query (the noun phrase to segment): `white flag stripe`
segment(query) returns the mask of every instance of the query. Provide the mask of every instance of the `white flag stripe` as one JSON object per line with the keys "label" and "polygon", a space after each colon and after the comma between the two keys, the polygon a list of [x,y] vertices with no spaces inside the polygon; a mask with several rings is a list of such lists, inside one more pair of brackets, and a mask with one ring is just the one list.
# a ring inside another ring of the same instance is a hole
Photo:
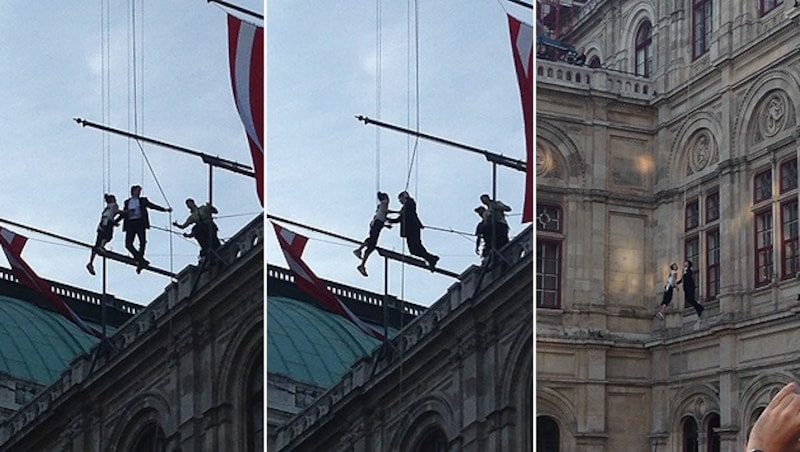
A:
{"label": "white flag stripe", "polygon": [[260,151],[263,152],[263,146],[257,134],[250,101],[250,69],[252,58],[252,51],[256,30],[255,26],[244,21],[240,24],[237,40],[234,72],[235,78],[236,99],[237,107],[247,134]]}
{"label": "white flag stripe", "polygon": [[520,21],[520,25],[517,37],[516,44],[518,54],[522,63],[523,70],[525,74],[526,79],[531,80],[531,75],[528,71],[532,65],[533,31],[532,26]]}

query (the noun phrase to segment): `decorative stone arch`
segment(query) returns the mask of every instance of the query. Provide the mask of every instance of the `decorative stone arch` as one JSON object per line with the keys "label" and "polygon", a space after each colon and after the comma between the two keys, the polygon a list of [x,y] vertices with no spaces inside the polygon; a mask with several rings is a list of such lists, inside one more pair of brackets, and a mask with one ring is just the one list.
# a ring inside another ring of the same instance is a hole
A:
{"label": "decorative stone arch", "polygon": [[122,451],[129,450],[143,428],[151,423],[155,423],[162,428],[167,438],[176,431],[176,427],[169,421],[172,419],[169,404],[161,393],[149,392],[137,396],[127,403],[118,417],[110,436],[108,451]]}
{"label": "decorative stone arch", "polygon": [[742,395],[739,404],[739,423],[741,439],[743,442],[748,433],[751,426],[751,421],[750,417],[753,412],[760,407],[766,407],[769,402],[776,393],[789,381],[798,381],[798,376],[793,373],[785,372],[772,372],[762,374],[757,377],[742,391]]}
{"label": "decorative stone arch", "polygon": [[720,146],[725,144],[719,141],[725,136],[721,125],[716,117],[709,112],[698,112],[690,116],[683,124],[676,134],[670,154],[667,177],[670,187],[679,187],[689,180],[698,178],[713,171],[720,159]]}
{"label": "decorative stone arch", "polygon": [[625,60],[627,71],[631,73],[635,73],[635,58],[634,58],[636,34],[639,28],[645,20],[650,22],[652,29],[652,35],[654,54],[653,53],[655,63],[657,56],[654,50],[658,48],[657,41],[658,34],[657,23],[654,19],[657,15],[653,7],[652,2],[640,1],[632,6],[628,15],[624,20],[621,32],[622,38],[622,50]]}
{"label": "decorative stone arch", "polygon": [[403,419],[396,432],[391,442],[391,446],[388,450],[404,452],[413,452],[413,448],[432,428],[441,428],[449,442],[458,436],[455,413],[451,405],[442,392],[434,392],[419,400],[412,403],[413,408]]}
{"label": "decorative stone arch", "polygon": [[577,430],[577,410],[573,402],[556,391],[549,388],[536,387],[536,410],[535,417],[543,416],[547,416],[551,418],[557,423],[560,434],[560,450],[573,450],[576,448],[575,437]]}
{"label": "decorative stone arch", "polygon": [[585,45],[585,51],[586,59],[585,66],[588,67],[590,61],[594,56],[598,57],[601,63],[605,61],[603,53],[603,46],[601,41],[597,39],[593,39]]}
{"label": "decorative stone arch", "polygon": [[264,343],[263,324],[263,313],[258,315],[248,316],[245,324],[237,330],[225,350],[220,368],[220,376],[215,394],[219,399],[215,402],[222,403],[231,411],[221,414],[220,418],[227,421],[227,427],[220,432],[221,443],[231,445],[241,442],[240,446],[243,450],[247,434],[246,430],[247,424],[246,402],[249,395],[248,390],[249,373],[253,365],[258,365],[258,359],[263,364]]}
{"label": "decorative stone arch", "polygon": [[712,412],[719,413],[720,409],[719,398],[715,389],[709,385],[701,385],[691,385],[677,392],[672,398],[670,406],[674,407],[671,414],[670,433],[680,432],[682,427],[681,423],[684,418],[688,416],[694,418],[698,426],[702,426],[707,416]]}
{"label": "decorative stone arch", "polygon": [[[746,157],[746,153],[754,143],[755,135],[762,126],[759,122],[768,118],[764,118],[765,115],[771,115],[775,112],[770,111],[770,102],[776,97],[782,100],[786,109],[783,113],[786,117],[781,117],[777,124],[771,125],[775,129],[766,132],[779,136],[783,133],[793,133],[797,126],[797,113],[800,109],[800,81],[796,75],[789,71],[782,69],[776,69],[760,75],[753,83],[735,107],[739,113],[735,119],[735,126],[732,134],[733,140],[731,144],[732,152],[732,157]],[[739,149],[742,144],[744,149]]]}
{"label": "decorative stone arch", "polygon": [[523,323],[515,334],[511,347],[502,368],[501,393],[499,397],[502,409],[511,409],[510,415],[513,423],[509,438],[510,443],[509,447],[515,450],[524,450],[524,435],[529,435],[528,423],[534,421],[535,416],[533,412],[533,331],[530,323]]}
{"label": "decorative stone arch", "polygon": [[545,121],[537,121],[536,140],[536,162],[537,178],[548,178],[548,183],[557,182],[568,184],[575,178],[585,177],[587,166],[583,157],[572,139],[558,127]]}

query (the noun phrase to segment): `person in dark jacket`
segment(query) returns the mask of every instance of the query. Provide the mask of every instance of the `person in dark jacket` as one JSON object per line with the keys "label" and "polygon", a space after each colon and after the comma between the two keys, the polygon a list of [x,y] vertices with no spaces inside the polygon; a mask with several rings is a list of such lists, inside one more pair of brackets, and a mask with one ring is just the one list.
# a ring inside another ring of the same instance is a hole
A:
{"label": "person in dark jacket", "polygon": [[683,277],[675,284],[679,284],[683,283],[686,303],[690,304],[696,310],[698,317],[698,324],[705,308],[695,300],[695,291],[696,287],[693,275],[692,262],[688,260],[684,264]]}
{"label": "person in dark jacket", "polygon": [[430,270],[434,269],[439,259],[437,255],[432,254],[428,252],[421,242],[421,229],[424,228],[417,214],[416,202],[405,190],[398,195],[398,199],[402,206],[397,217],[388,219],[388,223],[400,223],[400,236],[406,238],[407,245],[411,254],[422,258],[428,263]]}
{"label": "person in dark jacket", "polygon": [[[138,185],[133,185],[130,191],[131,197],[125,200],[123,210],[118,213],[115,223],[118,224],[120,220],[124,220],[123,229],[125,232],[125,247],[132,255],[137,262],[137,274],[150,263],[144,258],[146,243],[146,230],[150,228],[148,210],[152,209],[163,212],[171,212],[173,208],[166,208],[149,201],[147,197],[140,197],[142,188]],[[137,238],[139,243],[139,249],[135,248],[133,244],[134,238]]]}

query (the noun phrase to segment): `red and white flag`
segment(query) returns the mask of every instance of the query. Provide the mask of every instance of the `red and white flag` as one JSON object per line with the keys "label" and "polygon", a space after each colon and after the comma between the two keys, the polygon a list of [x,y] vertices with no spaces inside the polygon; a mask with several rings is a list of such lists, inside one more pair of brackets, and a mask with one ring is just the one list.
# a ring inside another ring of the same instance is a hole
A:
{"label": "red and white flag", "polygon": [[533,169],[534,165],[533,156],[533,33],[532,26],[516,19],[508,14],[512,50],[520,91],[524,121],[524,127],[526,142],[526,178],[525,197],[523,205],[522,222],[524,223],[533,221]]}
{"label": "red and white flag", "polygon": [[295,233],[274,223],[273,225],[280,245],[288,265],[295,277],[295,284],[303,291],[320,302],[329,310],[349,320],[358,326],[364,332],[382,341],[384,336],[361,320],[327,288],[324,282],[320,280],[302,260],[301,257],[308,238]]}
{"label": "red and white flag", "polygon": [[259,200],[263,207],[264,159],[264,50],[264,29],[228,14],[229,66],[235,104],[245,129],[251,153],[256,180],[256,189]]}
{"label": "red and white flag", "polygon": [[19,279],[21,283],[38,292],[46,299],[57,312],[75,324],[82,330],[87,333],[102,339],[102,333],[84,323],[82,319],[70,309],[68,305],[59,297],[54,293],[49,285],[37,275],[33,271],[21,257],[22,250],[27,241],[26,237],[14,233],[7,229],[0,227],[0,243],[15,276]]}

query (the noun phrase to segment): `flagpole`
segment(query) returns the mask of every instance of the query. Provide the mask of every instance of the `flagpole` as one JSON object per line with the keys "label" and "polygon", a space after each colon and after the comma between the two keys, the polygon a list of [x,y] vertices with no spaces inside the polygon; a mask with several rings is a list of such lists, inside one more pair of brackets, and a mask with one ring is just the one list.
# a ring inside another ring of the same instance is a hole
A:
{"label": "flagpole", "polygon": [[[0,223],[4,223],[12,226],[21,228],[76,245],[90,249],[95,249],[93,245],[64,236],[26,225],[12,221],[0,218]],[[116,261],[133,266],[138,265],[134,259],[124,255],[107,250],[100,250],[98,254]],[[174,273],[149,265],[143,269],[173,278],[177,277]]]}
{"label": "flagpole", "polygon": [[[460,275],[451,271],[439,268],[435,268],[431,269],[423,260],[410,256],[383,248],[379,247],[374,248],[380,255],[390,259],[402,262],[422,268],[428,269],[433,272],[459,279]],[[362,241],[353,239],[342,235],[317,228],[289,220],[269,214],[266,214],[267,219],[274,220],[306,229],[322,234],[352,243],[361,245]]]}
{"label": "flagpole", "polygon": [[260,14],[244,8],[226,1],[218,0],[207,0],[207,3],[216,3],[229,8],[260,19],[264,21],[264,16]]}
{"label": "flagpole", "polygon": [[374,125],[414,136],[479,154],[483,155],[487,161],[511,168],[522,172],[526,171],[527,166],[526,162],[508,157],[482,149],[447,139],[413,130],[360,115],[355,118],[365,123],[365,125]]}
{"label": "flagpole", "polygon": [[96,123],[80,118],[73,118],[74,121],[84,127],[88,127],[123,136],[170,149],[199,157],[207,164],[225,169],[229,171],[251,177],[256,179],[256,174],[252,168],[246,165],[233,161],[214,156],[182,146],[177,145],[160,140],[104,125]]}

